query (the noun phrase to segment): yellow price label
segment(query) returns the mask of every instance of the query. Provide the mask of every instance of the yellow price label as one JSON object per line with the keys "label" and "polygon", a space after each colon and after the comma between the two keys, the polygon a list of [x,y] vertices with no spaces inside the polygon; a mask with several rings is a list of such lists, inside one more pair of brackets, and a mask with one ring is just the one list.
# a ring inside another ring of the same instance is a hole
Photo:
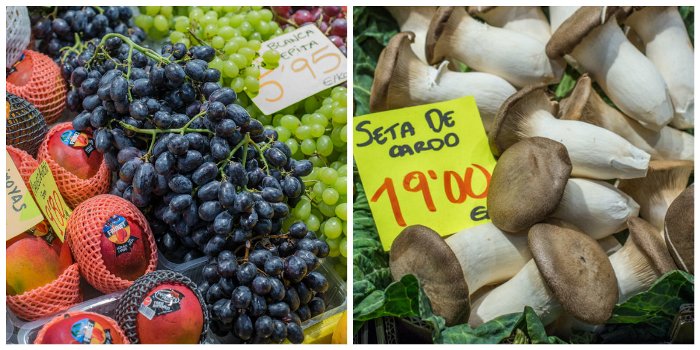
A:
{"label": "yellow price label", "polygon": [[44,160],[30,177],[30,185],[41,210],[56,234],[63,243],[65,232],[70,215],[72,212],[62,197],[57,187],[55,180],[47,163]]}
{"label": "yellow price label", "polygon": [[474,98],[469,96],[449,101],[382,112],[353,118],[354,130],[354,155],[383,247],[388,251],[393,241],[405,227],[417,224],[428,226],[443,235],[448,235],[463,229],[489,222],[486,206],[486,199],[492,172],[496,162],[490,151],[488,140]]}
{"label": "yellow price label", "polygon": [[25,184],[20,174],[9,153],[6,150],[6,201],[7,205],[6,210],[7,217],[6,228],[6,240],[9,240],[32,228],[44,220],[40,211]]}

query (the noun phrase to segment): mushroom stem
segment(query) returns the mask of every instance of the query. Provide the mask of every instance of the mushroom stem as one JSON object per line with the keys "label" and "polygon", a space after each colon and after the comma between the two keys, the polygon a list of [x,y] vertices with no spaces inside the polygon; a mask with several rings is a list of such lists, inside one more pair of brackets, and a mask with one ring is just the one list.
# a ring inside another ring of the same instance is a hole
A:
{"label": "mushroom stem", "polygon": [[445,240],[459,261],[471,295],[484,286],[504,281],[514,276],[531,257],[527,244],[527,235],[513,235],[502,232],[491,223],[488,223],[463,230],[449,237]]}
{"label": "mushroom stem", "polygon": [[413,51],[421,61],[426,62],[425,51],[426,34],[433,15],[438,7],[432,6],[385,6],[387,10],[397,22],[402,32],[413,32],[415,35],[415,39],[411,47]]}
{"label": "mushroom stem", "polygon": [[469,8],[469,13],[481,18],[487,23],[493,26],[502,28],[528,35],[538,40],[544,44],[549,40],[551,33],[549,23],[541,8],[537,6],[499,6],[491,8],[487,8],[479,6],[474,6]]}
{"label": "mushroom stem", "polygon": [[521,129],[525,136],[538,136],[548,138],[560,142],[566,146],[573,166],[572,176],[585,177],[597,179],[628,178],[635,178],[645,176],[650,155],[634,146],[618,135],[605,129],[590,124],[577,121],[556,119],[553,115],[543,110],[537,110]]}
{"label": "mushroom stem", "polygon": [[656,273],[647,262],[644,254],[639,251],[634,242],[628,239],[624,246],[618,251],[609,257],[615,273],[618,282],[619,296],[619,302],[621,303],[638,293],[645,290],[658,278]]}
{"label": "mushroom stem", "polygon": [[370,99],[370,107],[373,112],[431,103],[448,100],[465,96],[474,96],[482,121],[487,133],[489,132],[495,115],[501,104],[516,91],[508,82],[498,76],[486,73],[472,72],[464,73],[450,71],[443,65],[436,69],[419,60],[410,47],[412,33],[400,33],[393,38],[381,56],[378,63]]}
{"label": "mushroom stem", "polygon": [[622,248],[622,246],[618,240],[613,236],[612,235],[598,240],[598,242],[601,247],[606,253],[609,256],[618,251]]}
{"label": "mushroom stem", "polygon": [[580,6],[549,6],[549,10],[551,33],[555,32],[562,23],[580,8]]}
{"label": "mushroom stem", "polygon": [[444,57],[457,59],[475,70],[498,75],[518,87],[539,83],[559,81],[564,67],[560,62],[550,60],[545,53],[543,43],[536,39],[525,34],[493,26],[480,22],[468,15],[463,7],[447,8],[441,7],[433,18],[427,35],[426,54],[429,63],[434,64],[439,63]]}
{"label": "mushroom stem", "polygon": [[694,135],[665,126],[658,132],[646,128],[634,120],[626,116],[605,102],[593,88],[589,76],[584,74],[579,79],[574,89],[569,96],[560,102],[560,118],[570,120],[580,120],[609,130],[621,136],[635,146],[650,154],[652,159],[684,160],[694,160]]}
{"label": "mushroom stem", "polygon": [[540,273],[534,260],[529,260],[521,270],[511,279],[475,300],[472,304],[472,309],[469,319],[469,326],[476,327],[499,316],[513,313],[522,312],[525,306],[531,306],[545,326],[550,323],[560,315],[563,309],[547,286]]}
{"label": "mushroom stem", "polygon": [[671,125],[677,128],[685,129],[694,127],[694,58],[693,47],[691,43],[684,23],[676,6],[668,7],[646,7],[630,15],[625,23],[631,27],[641,38],[645,45],[645,54],[658,70],[666,83],[673,105],[675,113]]}
{"label": "mushroom stem", "polygon": [[615,104],[626,114],[642,123],[645,127],[655,130],[659,130],[664,126],[669,123],[673,116],[673,109],[666,85],[661,75],[651,62],[628,41],[618,24],[616,18],[612,17],[605,23],[592,30],[572,51],[571,55],[582,68],[592,76]]}
{"label": "mushroom stem", "polygon": [[628,218],[638,215],[640,207],[631,197],[606,182],[571,178],[567,183],[561,201],[552,216],[574,225],[593,238],[597,240],[607,237],[626,228]]}

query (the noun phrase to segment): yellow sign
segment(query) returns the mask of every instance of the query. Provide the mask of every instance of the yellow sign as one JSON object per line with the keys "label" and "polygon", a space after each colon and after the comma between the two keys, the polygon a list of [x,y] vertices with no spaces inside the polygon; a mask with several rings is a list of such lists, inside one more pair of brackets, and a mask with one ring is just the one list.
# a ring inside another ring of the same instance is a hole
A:
{"label": "yellow sign", "polygon": [[47,163],[44,160],[30,178],[30,184],[40,208],[49,222],[56,234],[63,243],[65,231],[71,212],[72,212],[62,197],[58,189],[53,176]]}
{"label": "yellow sign", "polygon": [[273,70],[261,69],[259,94],[251,99],[265,115],[269,115],[319,92],[337,85],[347,80],[347,60],[340,50],[315,25],[309,25],[266,41],[261,46],[260,55],[269,50],[277,50],[280,54],[279,66]]}
{"label": "yellow sign", "polygon": [[6,150],[6,200],[7,206],[6,211],[7,215],[6,230],[6,240],[9,240],[30,229],[43,221],[43,217],[40,211],[27,188],[20,174],[9,153]]}
{"label": "yellow sign", "polygon": [[486,197],[492,171],[496,163],[490,151],[487,138],[473,97],[468,96],[454,100],[382,112],[353,118],[354,128],[354,155],[381,241],[385,250],[389,250],[393,241],[406,226],[420,224],[430,227],[442,235],[448,235],[463,229],[489,222],[486,210]]}

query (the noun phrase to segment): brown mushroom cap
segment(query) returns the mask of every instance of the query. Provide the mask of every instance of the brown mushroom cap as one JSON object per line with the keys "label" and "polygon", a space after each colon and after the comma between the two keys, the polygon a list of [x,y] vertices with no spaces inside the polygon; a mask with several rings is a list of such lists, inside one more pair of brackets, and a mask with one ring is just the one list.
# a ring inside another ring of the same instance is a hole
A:
{"label": "brown mushroom cap", "polygon": [[380,54],[376,67],[370,95],[370,113],[378,112],[388,110],[388,94],[394,70],[400,53],[402,49],[401,46],[405,43],[409,45],[414,42],[415,34],[412,32],[400,32],[394,36]]}
{"label": "brown mushroom cap", "polygon": [[430,300],[434,313],[444,317],[447,325],[454,325],[467,322],[470,312],[469,290],[460,264],[454,253],[439,234],[427,227],[420,225],[414,225],[405,228],[393,242],[390,251],[390,270],[395,281],[407,274],[414,274],[418,279],[423,289]]}
{"label": "brown mushroom cap", "polygon": [[497,156],[512,145],[521,140],[523,134],[522,129],[533,114],[539,110],[543,110],[553,115],[556,115],[557,108],[555,103],[550,100],[547,91],[547,85],[543,84],[539,84],[523,88],[508,98],[500,107],[495,117],[489,137],[489,142],[492,152]]}
{"label": "brown mushroom cap", "polygon": [[561,100],[559,103],[558,118],[566,120],[583,120],[586,114],[585,111],[589,104],[589,99],[592,93],[595,94],[592,84],[592,81],[588,74],[583,74],[578,79],[573,90],[570,92],[569,96]]}
{"label": "brown mushroom cap", "polygon": [[438,8],[431,21],[426,36],[426,42],[425,53],[427,62],[432,65],[436,64],[443,60],[445,57],[436,55],[437,45],[446,27],[447,23],[456,9],[456,7],[446,6],[442,6]]}
{"label": "brown mushroom cap", "polygon": [[650,265],[657,273],[657,275],[662,275],[677,268],[665,245],[663,239],[658,233],[658,230],[648,222],[638,217],[632,217],[628,219],[629,237],[634,243],[638,247],[639,251],[645,255]]}
{"label": "brown mushroom cap", "polygon": [[528,237],[528,244],[539,271],[549,288],[565,310],[580,320],[594,324],[604,323],[611,315],[613,309],[618,300],[618,293],[617,280],[611,264],[606,254],[594,239],[581,232],[548,224],[543,223],[535,225],[530,229]]}
{"label": "brown mushroom cap", "polygon": [[470,15],[475,16],[481,14],[486,13],[496,8],[498,6],[469,6],[467,11]]}
{"label": "brown mushroom cap", "polygon": [[694,215],[693,211],[694,207],[694,183],[687,188],[674,200],[666,213],[664,235],[670,253],[679,268],[694,275]]}
{"label": "brown mushroom cap", "polygon": [[556,59],[562,57],[575,49],[575,48],[585,37],[591,31],[608,20],[615,15],[619,15],[620,8],[615,6],[583,6],[563,22],[552,35],[545,48],[545,52],[550,59]]}
{"label": "brown mushroom cap", "polygon": [[495,166],[489,187],[489,193],[487,199],[487,207],[488,213],[494,225],[504,231],[513,233],[525,231],[533,225],[543,220],[555,211],[563,195],[565,187],[572,170],[572,166],[566,148],[560,143],[546,138],[534,137],[516,143],[503,153]]}

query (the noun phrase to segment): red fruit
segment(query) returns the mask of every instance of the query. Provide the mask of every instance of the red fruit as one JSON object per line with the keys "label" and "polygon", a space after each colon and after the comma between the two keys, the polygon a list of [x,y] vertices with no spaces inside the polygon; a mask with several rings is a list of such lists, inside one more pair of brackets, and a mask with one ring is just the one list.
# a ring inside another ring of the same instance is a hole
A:
{"label": "red fruit", "polygon": [[323,9],[324,14],[330,17],[334,17],[338,15],[341,11],[341,7],[337,6],[324,6]]}
{"label": "red fruit", "polygon": [[341,47],[345,45],[342,38],[338,36],[334,35],[332,35],[327,38],[330,39],[336,47]]}
{"label": "red fruit", "polygon": [[294,22],[299,26],[300,26],[305,23],[314,21],[314,16],[310,11],[306,10],[299,10],[294,13],[293,18]]}
{"label": "red fruit", "polygon": [[107,269],[115,275],[121,278],[132,281],[145,274],[148,267],[150,256],[150,251],[144,247],[147,243],[142,229],[134,222],[120,215],[115,215],[109,218],[101,229],[101,255]]}
{"label": "red fruit", "polygon": [[185,285],[165,283],[158,286],[149,291],[141,304],[136,319],[138,337],[141,343],[146,344],[195,344],[199,343],[204,322],[202,308],[195,294]]}
{"label": "red fruit", "polygon": [[23,86],[27,84],[30,80],[32,75],[33,69],[33,61],[31,55],[27,55],[13,67],[14,70],[7,76],[6,81],[17,86]]}
{"label": "red fruit", "polygon": [[347,20],[343,18],[336,18],[331,24],[331,29],[330,33],[337,36],[345,38],[347,34]]}
{"label": "red fruit", "polygon": [[35,344],[128,344],[123,335],[122,331],[114,320],[108,317],[93,313],[85,312],[76,312],[74,313],[68,313],[58,316],[44,327],[38,335]]}
{"label": "red fruit", "polygon": [[65,252],[57,243],[54,247],[43,239],[27,233],[24,233],[16,237],[6,243],[6,270],[7,274],[6,279],[7,295],[18,295],[45,285],[57,279],[60,275],[71,263],[70,250],[66,247]]}
{"label": "red fruit", "polygon": [[282,18],[287,18],[291,12],[292,9],[291,6],[271,6],[272,10],[279,16],[284,17]]}
{"label": "red fruit", "polygon": [[97,151],[94,146],[94,141],[91,135],[84,132],[80,132],[70,129],[59,133],[54,133],[49,140],[48,147],[50,157],[56,161],[60,166],[82,179],[87,179],[95,175],[99,169],[103,159],[102,154]]}

